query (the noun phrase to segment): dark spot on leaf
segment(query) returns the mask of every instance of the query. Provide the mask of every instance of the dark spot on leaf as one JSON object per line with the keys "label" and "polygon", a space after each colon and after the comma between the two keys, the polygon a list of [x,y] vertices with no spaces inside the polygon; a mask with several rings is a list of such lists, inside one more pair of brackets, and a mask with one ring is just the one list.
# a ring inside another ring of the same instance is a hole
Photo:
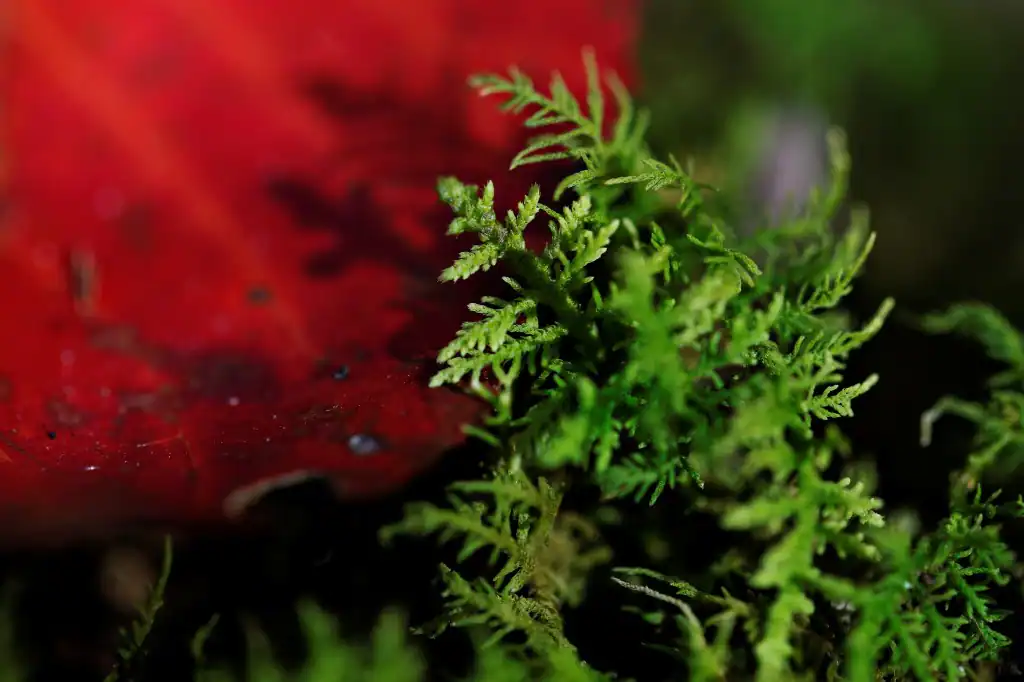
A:
{"label": "dark spot on leaf", "polygon": [[4,377],[0,377],[0,402],[6,402],[12,397],[13,389],[10,379]]}
{"label": "dark spot on leaf", "polygon": [[48,430],[46,433],[47,437],[51,440],[56,440],[58,434],[54,431]]}
{"label": "dark spot on leaf", "polygon": [[81,314],[87,315],[92,313],[92,304],[96,289],[96,266],[95,257],[91,252],[73,251],[68,254],[68,264],[69,289],[77,311]]}
{"label": "dark spot on leaf", "polygon": [[186,399],[210,400],[221,403],[234,400],[247,403],[256,402],[271,402],[280,396],[280,384],[273,370],[265,363],[254,357],[243,352],[227,351],[213,351],[189,357],[184,360],[185,366],[175,368],[185,377]]}
{"label": "dark spot on leaf", "polygon": [[[335,244],[312,255],[307,259],[305,269],[310,277],[320,279],[336,275],[344,269],[355,255],[384,262],[400,261],[405,268],[423,268],[423,263],[410,250],[395,246],[401,242],[394,238],[387,211],[374,200],[372,186],[367,183],[355,183],[343,197],[327,196],[308,182],[294,177],[278,177],[268,182],[267,189],[271,197],[286,209],[300,228],[312,231],[323,231],[337,235]],[[359,244],[352,244],[354,234],[359,234]],[[352,226],[359,226],[359,231],[354,230]]]}
{"label": "dark spot on leaf", "polygon": [[272,297],[271,291],[264,287],[253,287],[248,293],[247,298],[250,303],[254,305],[261,305],[267,303]]}
{"label": "dark spot on leaf", "polygon": [[180,406],[179,401],[172,387],[167,386],[155,391],[137,392],[117,391],[118,415],[114,422],[115,433],[119,432],[128,420],[143,415],[150,415],[155,416],[166,423],[174,423]]}
{"label": "dark spot on leaf", "polygon": [[135,250],[141,252],[149,252],[153,246],[153,228],[154,214],[151,208],[143,204],[132,204],[127,207],[117,222],[117,226],[126,244]]}
{"label": "dark spot on leaf", "polygon": [[103,324],[90,326],[90,344],[95,348],[122,354],[150,361],[156,362],[156,352],[141,340],[136,329],[126,325],[113,325]]}
{"label": "dark spot on leaf", "polygon": [[381,449],[381,445],[379,441],[372,436],[365,434],[354,434],[348,440],[348,447],[353,454],[360,456],[367,456],[375,453]]}
{"label": "dark spot on leaf", "polygon": [[79,410],[68,402],[62,400],[54,399],[47,403],[46,408],[49,414],[57,426],[71,428],[81,426],[85,421],[85,415]]}
{"label": "dark spot on leaf", "polygon": [[347,379],[349,375],[349,367],[346,365],[342,365],[333,372],[332,377],[334,380],[341,381]]}

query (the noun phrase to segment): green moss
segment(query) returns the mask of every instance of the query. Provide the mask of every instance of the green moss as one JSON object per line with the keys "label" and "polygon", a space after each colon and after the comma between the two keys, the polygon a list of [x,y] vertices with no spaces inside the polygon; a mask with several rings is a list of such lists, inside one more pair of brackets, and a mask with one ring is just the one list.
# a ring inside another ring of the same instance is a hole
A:
{"label": "green moss", "polygon": [[[832,184],[792,223],[742,239],[723,221],[722,198],[695,182],[677,161],[653,159],[641,136],[646,121],[615,86],[619,114],[607,139],[600,136],[608,117],[594,62],[588,61],[591,87],[585,105],[575,101],[556,76],[548,95],[519,73],[476,80],[482,93],[503,95],[506,109],[529,112],[528,127],[556,129],[535,139],[512,165],[570,159],[582,166],[555,190],[553,202],[568,188],[576,195],[564,206],[544,202],[537,187],[502,221],[494,208],[494,190],[442,179],[438,192],[455,214],[449,233],[475,232],[481,241],[441,277],[454,282],[502,263],[509,294],[470,307],[477,315],[440,354],[435,385],[462,384],[495,407],[486,428],[472,431],[495,447],[494,478],[455,487],[488,492],[492,502],[471,504],[456,496],[448,510],[415,504],[397,531],[467,537],[465,555],[488,546],[507,563],[492,581],[468,582],[446,566],[452,623],[526,637],[516,654],[539,665],[574,647],[558,630],[560,603],[549,580],[535,580],[559,516],[553,505],[517,506],[555,475],[563,488],[598,489],[606,503],[623,498],[652,505],[669,493],[714,518],[735,545],[730,561],[740,568],[660,581],[676,588],[674,595],[634,579],[660,575],[651,569],[633,569],[617,582],[674,611],[682,640],[670,647],[696,679],[812,680],[962,679],[979,663],[996,659],[1009,640],[994,629],[1002,614],[989,603],[985,590],[1006,580],[1015,561],[992,521],[1002,509],[979,496],[954,495],[949,519],[924,535],[887,520],[867,484],[840,472],[850,447],[837,428],[816,423],[852,415],[854,402],[879,380],[873,375],[850,381],[843,376],[847,357],[877,333],[894,304],[888,299],[864,325],[854,327],[838,309],[875,243],[864,210],[856,209],[846,230],[835,227],[850,167],[839,132],[832,132]],[[550,234],[542,251],[530,250],[524,233],[545,222]],[[1014,362],[1019,347],[989,341],[996,355]],[[939,406],[971,415],[982,409],[948,401]],[[995,458],[974,456],[970,472]],[[578,580],[590,566],[585,562],[570,573]]]}

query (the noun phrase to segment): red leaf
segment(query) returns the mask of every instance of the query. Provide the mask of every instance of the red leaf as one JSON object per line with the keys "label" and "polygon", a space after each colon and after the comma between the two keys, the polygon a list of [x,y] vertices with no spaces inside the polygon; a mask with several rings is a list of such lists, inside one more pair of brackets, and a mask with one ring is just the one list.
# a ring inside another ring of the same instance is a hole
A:
{"label": "red leaf", "polygon": [[[0,267],[5,283],[0,316],[0,538],[11,541],[115,531],[144,522],[180,524],[218,520],[267,482],[327,474],[345,496],[376,495],[396,488],[461,439],[460,425],[478,415],[481,406],[457,393],[425,388],[433,357],[462,320],[469,287],[438,287],[436,276],[462,246],[443,235],[446,218],[433,193],[436,175],[452,173],[477,181],[503,173],[521,138],[518,125],[464,88],[467,75],[519,65],[540,80],[559,68],[578,92],[582,85],[581,49],[592,44],[602,65],[630,79],[636,0],[575,0],[499,3],[470,0],[259,0],[20,0],[11,12],[2,96],[5,118],[6,203],[0,222]],[[517,172],[515,189],[537,179]]]}

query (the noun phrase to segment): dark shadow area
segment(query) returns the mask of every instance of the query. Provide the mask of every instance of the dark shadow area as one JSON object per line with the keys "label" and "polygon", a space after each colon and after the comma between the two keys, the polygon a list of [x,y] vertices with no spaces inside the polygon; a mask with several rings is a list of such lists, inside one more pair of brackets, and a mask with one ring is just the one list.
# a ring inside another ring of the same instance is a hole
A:
{"label": "dark shadow area", "polygon": [[[343,632],[360,638],[373,627],[382,608],[400,606],[413,624],[429,621],[438,610],[437,568],[445,553],[426,540],[397,541],[393,547],[382,549],[377,535],[381,526],[397,521],[407,500],[430,499],[440,503],[446,483],[478,474],[482,453],[475,443],[448,453],[437,468],[389,498],[359,505],[340,503],[326,481],[313,480],[269,493],[249,510],[243,522],[233,528],[198,530],[179,536],[173,555],[174,566],[164,606],[150,640],[152,648],[137,673],[142,680],[191,680],[190,641],[215,612],[220,618],[205,649],[209,661],[238,666],[244,659],[246,627],[254,626],[265,632],[284,664],[298,664],[306,653],[295,609],[297,600],[310,599],[339,616]],[[54,551],[8,553],[0,558],[4,577],[17,588],[13,595],[20,650],[28,654],[38,680],[101,679],[110,668],[117,643],[117,627],[128,623],[130,614],[115,610],[108,579],[103,580],[113,553],[137,552],[146,558],[144,572],[136,579],[152,579],[161,555],[159,534],[133,534],[112,541]],[[428,651],[435,669],[464,673],[472,655],[467,641],[448,637]]]}

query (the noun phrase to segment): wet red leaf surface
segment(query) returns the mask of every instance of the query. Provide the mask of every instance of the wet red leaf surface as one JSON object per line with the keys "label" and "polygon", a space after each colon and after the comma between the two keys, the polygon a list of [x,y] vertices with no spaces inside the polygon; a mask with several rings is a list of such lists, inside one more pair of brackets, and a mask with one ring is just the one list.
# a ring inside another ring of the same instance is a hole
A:
{"label": "wet red leaf surface", "polygon": [[436,284],[436,275],[464,245],[443,236],[447,217],[433,194],[436,175],[453,173],[472,180],[503,179],[520,189],[537,177],[503,174],[522,136],[517,123],[465,89],[467,75],[519,65],[540,79],[559,68],[577,92],[582,88],[581,48],[592,44],[602,64],[630,80],[636,16],[633,0],[497,3],[468,0],[222,0],[15,0],[6,19],[2,87],[0,265],[4,283],[0,317],[0,539],[7,542],[118,531],[149,523],[180,525],[223,520],[267,482],[326,474],[342,495],[358,498],[392,492],[462,439],[460,426],[479,415],[480,405],[455,392],[427,389],[433,357],[462,321],[472,288]]}

